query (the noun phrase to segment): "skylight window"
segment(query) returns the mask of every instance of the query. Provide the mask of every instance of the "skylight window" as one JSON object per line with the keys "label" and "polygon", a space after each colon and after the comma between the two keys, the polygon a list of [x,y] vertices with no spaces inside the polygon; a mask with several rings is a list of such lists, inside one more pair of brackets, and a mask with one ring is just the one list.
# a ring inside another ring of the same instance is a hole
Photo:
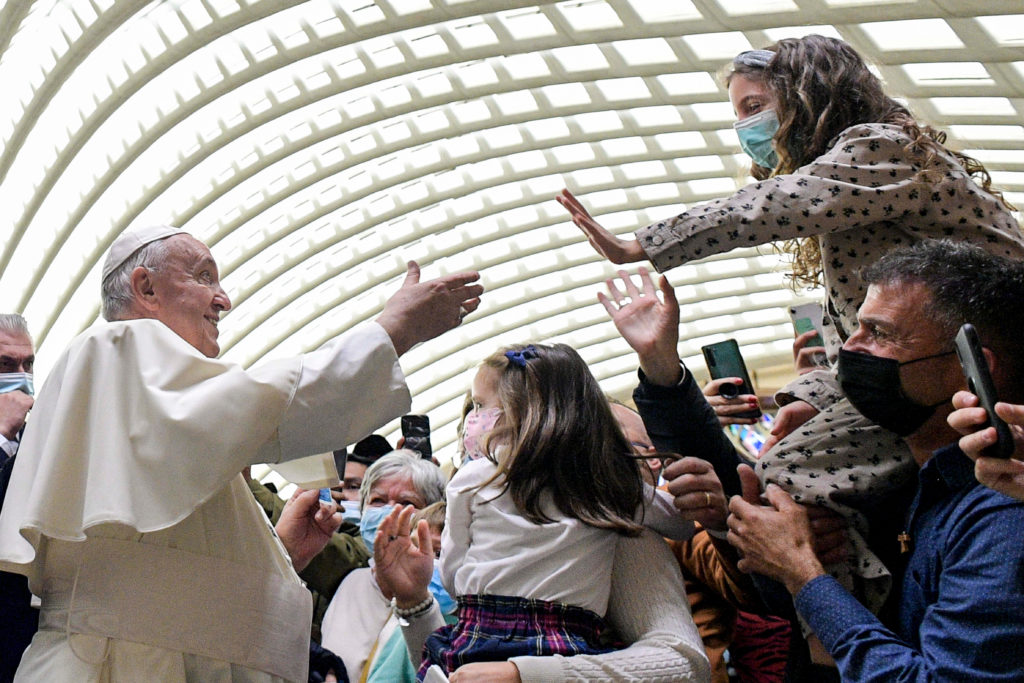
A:
{"label": "skylight window", "polygon": [[912,20],[903,20],[865,23],[860,26],[879,49],[885,52],[905,50],[927,50],[964,48],[963,44],[947,22],[942,19],[916,19]]}
{"label": "skylight window", "polygon": [[1001,47],[1021,47],[1024,43],[1024,16],[1017,14],[1016,15],[984,16],[974,18]]}
{"label": "skylight window", "polygon": [[976,62],[934,62],[930,63],[916,63],[904,64],[902,68],[916,85],[925,86],[945,87],[961,85],[990,85],[995,82],[983,64]]}
{"label": "skylight window", "polygon": [[800,9],[792,0],[758,0],[758,2],[751,2],[748,0],[715,0],[729,15],[738,16],[757,14],[765,14],[783,12],[791,12]]}

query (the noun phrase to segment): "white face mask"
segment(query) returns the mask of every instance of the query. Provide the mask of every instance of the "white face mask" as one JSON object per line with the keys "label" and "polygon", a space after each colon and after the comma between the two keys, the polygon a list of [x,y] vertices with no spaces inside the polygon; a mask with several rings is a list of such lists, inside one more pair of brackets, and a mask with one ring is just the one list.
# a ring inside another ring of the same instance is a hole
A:
{"label": "white face mask", "polygon": [[494,427],[502,412],[501,408],[494,408],[485,410],[474,410],[467,415],[463,426],[462,435],[463,462],[479,459],[486,456],[483,446],[483,439]]}

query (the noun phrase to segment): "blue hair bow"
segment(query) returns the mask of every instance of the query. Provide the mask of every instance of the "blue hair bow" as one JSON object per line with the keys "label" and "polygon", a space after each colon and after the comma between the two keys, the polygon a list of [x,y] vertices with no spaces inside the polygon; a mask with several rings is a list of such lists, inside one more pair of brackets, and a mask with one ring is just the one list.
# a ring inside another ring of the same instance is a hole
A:
{"label": "blue hair bow", "polygon": [[504,355],[513,363],[522,368],[525,368],[528,360],[534,359],[539,357],[539,353],[534,345],[531,344],[518,351],[506,351]]}

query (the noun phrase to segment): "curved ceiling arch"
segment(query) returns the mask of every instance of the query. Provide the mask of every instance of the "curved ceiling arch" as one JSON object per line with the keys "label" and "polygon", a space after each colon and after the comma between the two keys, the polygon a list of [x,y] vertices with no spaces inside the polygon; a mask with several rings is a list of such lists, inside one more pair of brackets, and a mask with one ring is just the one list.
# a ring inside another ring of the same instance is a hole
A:
{"label": "curved ceiling arch", "polygon": [[[906,100],[919,116],[949,131],[951,143],[984,161],[1012,203],[1024,203],[1024,11],[1018,0],[953,3],[937,0],[589,0],[535,2],[486,0],[159,0],[17,0],[0,6],[0,79],[14,96],[0,106],[0,236],[0,286],[7,310],[23,310],[37,339],[41,375],[73,336],[98,320],[98,264],[115,236],[131,225],[153,222],[177,223],[211,244],[236,305],[221,327],[225,357],[245,365],[314,347],[375,315],[402,279],[407,258],[421,260],[426,276],[480,268],[489,291],[480,310],[461,327],[403,357],[416,409],[431,413],[439,450],[449,450],[464,391],[477,361],[504,342],[563,341],[577,347],[610,393],[626,395],[634,382],[635,358],[610,324],[594,295],[617,270],[595,255],[552,198],[562,186],[571,186],[614,232],[626,233],[699,202],[727,195],[746,181],[725,91],[715,75],[736,51],[813,31],[843,37],[874,63],[892,93]],[[740,341],[748,363],[763,382],[790,358],[787,306],[817,295],[785,288],[783,262],[767,247],[712,257],[669,272],[682,306],[681,354],[700,373],[699,345],[733,335]]]}

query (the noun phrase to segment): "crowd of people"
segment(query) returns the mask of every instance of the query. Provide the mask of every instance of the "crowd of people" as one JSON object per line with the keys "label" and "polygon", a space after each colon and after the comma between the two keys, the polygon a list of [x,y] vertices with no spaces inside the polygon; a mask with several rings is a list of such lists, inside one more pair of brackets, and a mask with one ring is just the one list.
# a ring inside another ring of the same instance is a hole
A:
{"label": "crowd of people", "polygon": [[[680,307],[667,277],[621,271],[597,297],[639,361],[635,409],[609,400],[573,347],[534,340],[497,349],[481,361],[468,392],[452,476],[424,455],[372,434],[412,405],[399,360],[406,351],[457,326],[481,304],[480,273],[466,272],[422,282],[416,262],[377,319],[309,353],[246,370],[218,359],[219,321],[231,304],[208,246],[173,226],[128,230],[113,242],[101,272],[102,323],[74,339],[35,395],[32,338],[21,315],[0,315],[0,570],[0,681],[715,681],[1011,681],[1024,679],[1024,543],[1024,357],[1016,346],[1024,331],[1024,235],[978,161],[944,147],[945,138],[888,95],[857,53],[840,40],[808,35],[737,55],[727,78],[740,144],[754,161],[752,186],[620,238],[605,230],[568,189],[557,198],[599,253],[617,264],[649,260],[659,271],[737,247],[774,243],[792,257],[794,282],[825,287],[824,348],[809,348],[806,334],[794,343],[798,379],[779,391],[775,429],[755,460],[740,453],[721,428],[757,404],[755,395],[721,396],[723,378],[702,389],[678,357]],[[989,455],[997,435],[960,369],[953,338],[967,322],[977,330],[1000,403],[993,410],[1011,426],[1017,449],[1009,460]],[[340,473],[329,502],[317,490],[298,491],[287,501],[248,474],[252,464],[291,462],[334,452]]]}

